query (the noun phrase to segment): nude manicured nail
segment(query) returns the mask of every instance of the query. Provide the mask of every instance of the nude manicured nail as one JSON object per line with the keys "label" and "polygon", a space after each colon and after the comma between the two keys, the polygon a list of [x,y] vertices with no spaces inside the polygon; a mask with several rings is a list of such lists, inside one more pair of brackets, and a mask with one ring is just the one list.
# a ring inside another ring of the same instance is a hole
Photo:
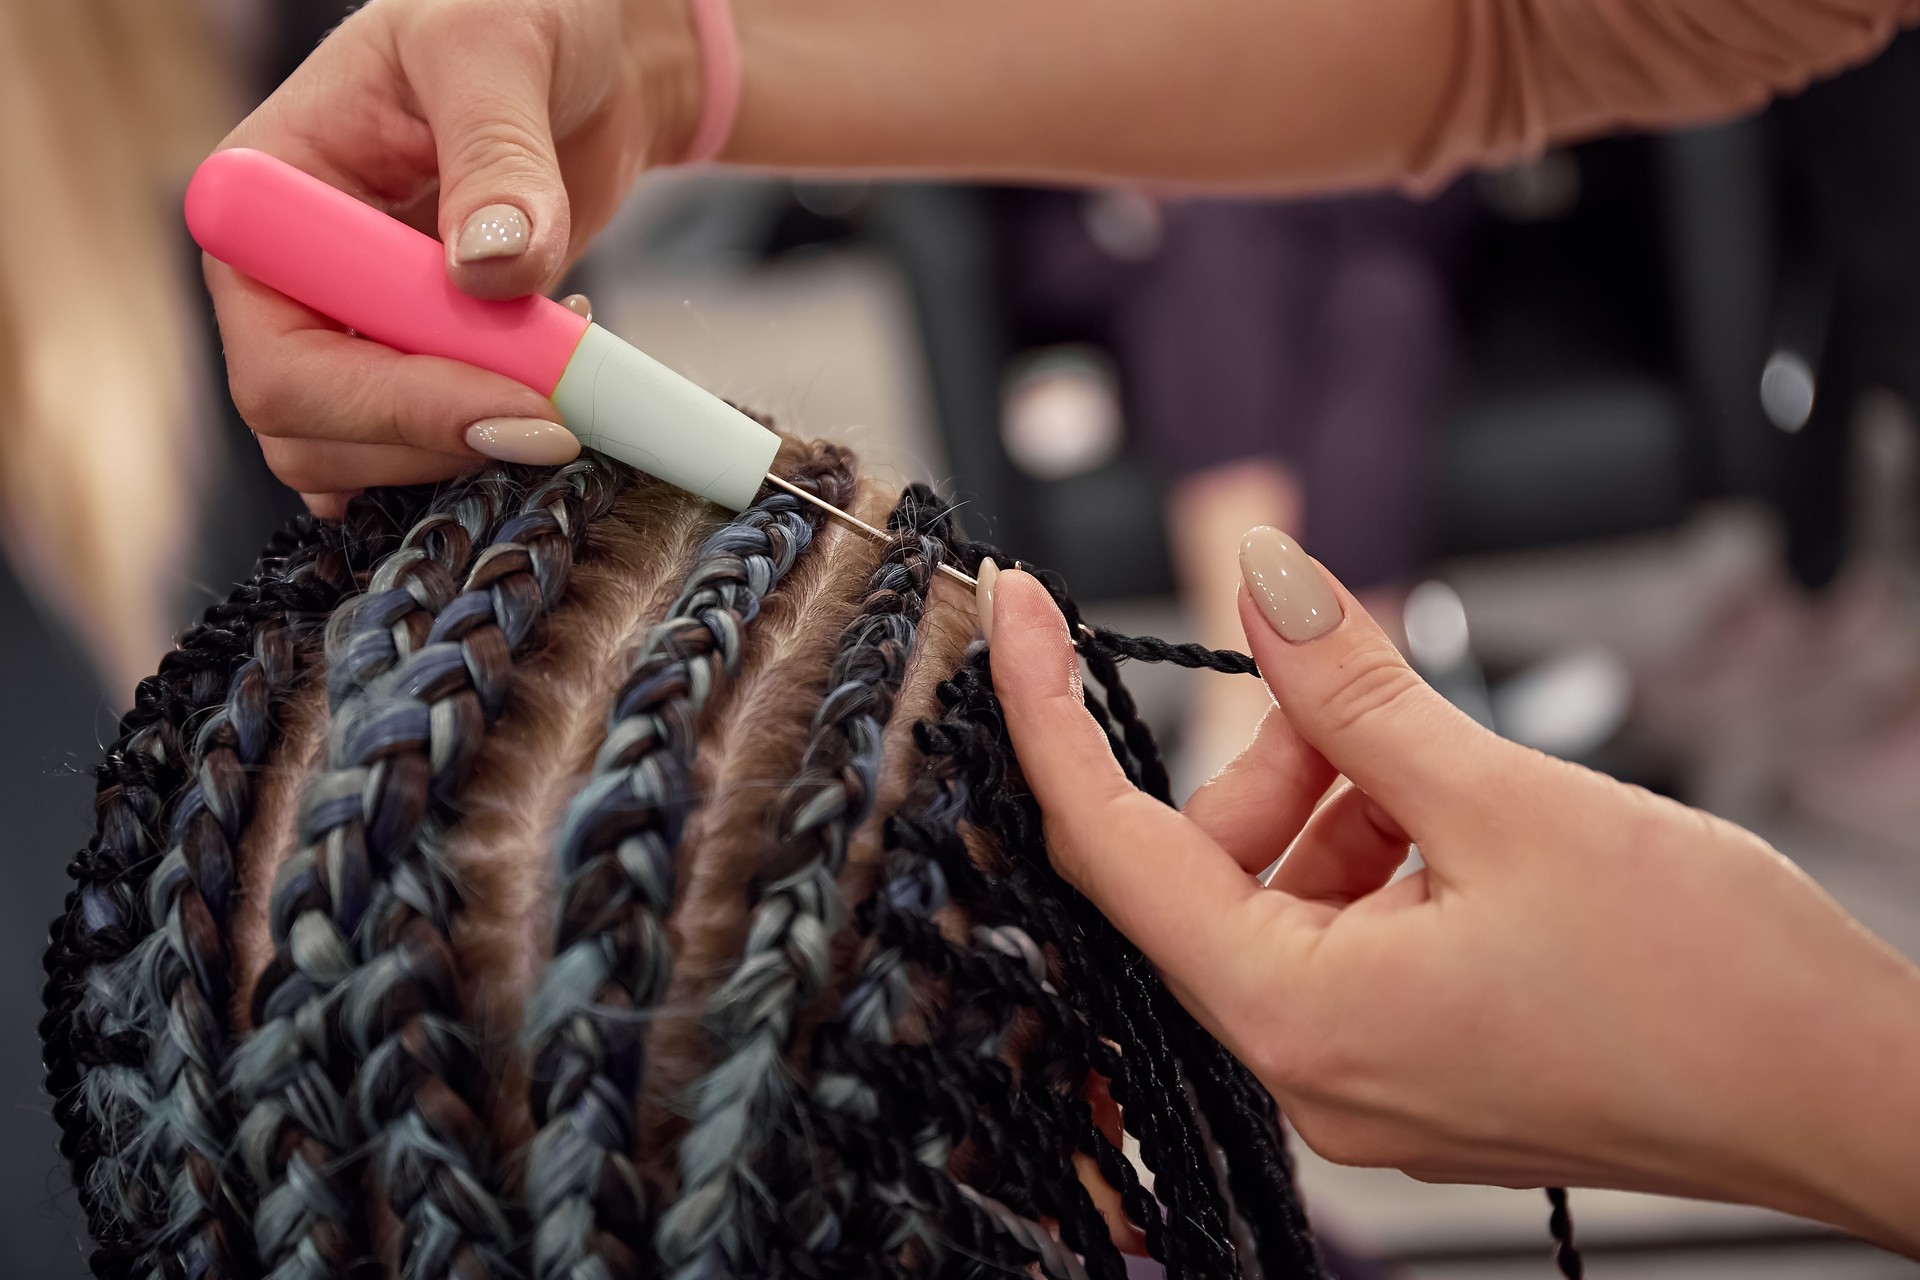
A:
{"label": "nude manicured nail", "polygon": [[561,424],[541,419],[503,417],[479,420],[468,427],[465,436],[467,446],[488,457],[509,462],[537,465],[550,465],[569,462],[580,453],[580,444],[576,437]]}
{"label": "nude manicured nail", "polygon": [[1267,526],[1257,526],[1244,535],[1240,551],[1240,566],[1247,590],[1273,628],[1288,642],[1300,643],[1317,638],[1342,621],[1341,607],[1322,570],[1283,531]]}
{"label": "nude manicured nail", "polygon": [[990,558],[983,558],[975,574],[976,582],[976,610],[983,640],[991,644],[995,585],[1000,572],[995,561]]}
{"label": "nude manicured nail", "polygon": [[466,263],[485,259],[517,256],[525,251],[529,243],[530,225],[526,213],[514,206],[502,203],[485,206],[471,214],[462,227],[455,246],[454,256],[457,263]]}

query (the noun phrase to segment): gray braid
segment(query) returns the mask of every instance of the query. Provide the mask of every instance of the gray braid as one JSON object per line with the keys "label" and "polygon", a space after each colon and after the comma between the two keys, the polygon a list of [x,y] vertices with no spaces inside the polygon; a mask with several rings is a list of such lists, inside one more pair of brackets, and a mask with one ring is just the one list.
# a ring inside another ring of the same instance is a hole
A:
{"label": "gray braid", "polygon": [[587,527],[606,513],[628,473],[595,457],[565,467],[531,493],[474,564],[462,592],[438,614],[424,644],[343,707],[336,726],[333,767],[362,797],[356,809],[328,806],[327,817],[308,822],[308,840],[364,844],[375,868],[371,903],[353,938],[360,963],[342,986],[340,1026],[361,1064],[352,1091],[361,1126],[372,1141],[376,1179],[402,1225],[401,1275],[408,1278],[505,1276],[514,1273],[508,1215],[490,1185],[490,1136],[483,1116],[487,1079],[479,1054],[462,1026],[452,928],[461,893],[443,853],[454,804],[484,734],[505,710],[513,667],[564,594]]}
{"label": "gray braid", "polygon": [[[816,510],[786,493],[772,493],[706,539],[667,618],[649,632],[609,715],[609,730],[589,782],[571,803],[556,843],[560,888],[554,956],[537,997],[527,1004],[525,1034],[532,1059],[531,1111],[539,1129],[528,1152],[527,1196],[536,1227],[532,1260],[539,1280],[603,1280],[641,1275],[648,1244],[645,1193],[633,1162],[644,1047],[638,1012],[654,1006],[666,990],[673,960],[664,926],[676,896],[676,859],[700,714],[740,668],[745,629],[815,535]],[[840,504],[852,487],[849,457],[827,447],[793,480]]]}
{"label": "gray braid", "polygon": [[[350,1063],[338,1024],[341,984],[353,968],[348,940],[372,900],[374,848],[384,855],[409,816],[403,806],[374,810],[367,839],[349,839],[345,822],[361,813],[364,772],[333,770],[313,780],[303,806],[300,850],[279,869],[268,910],[275,954],[256,984],[252,1006],[254,1029],[229,1060],[229,1089],[242,1113],[237,1147],[259,1196],[252,1223],[256,1247],[271,1280],[319,1280],[347,1275],[368,1253],[359,1207],[358,1150],[361,1135],[344,1093]],[[356,696],[422,645],[474,560],[475,549],[502,520],[517,482],[512,473],[490,472],[452,492],[449,502],[417,525],[402,548],[376,571],[367,594],[342,607],[328,627],[329,693],[337,717]],[[381,797],[405,794],[386,767],[377,764]]]}
{"label": "gray braid", "polygon": [[784,790],[776,807],[777,864],[793,868],[761,890],[752,912],[741,963],[711,998],[706,1024],[725,1054],[691,1089],[693,1123],[680,1145],[681,1194],[661,1218],[655,1239],[661,1258],[677,1280],[698,1280],[755,1270],[766,1252],[759,1216],[767,1197],[757,1194],[752,1164],[780,1118],[779,1104],[788,1094],[784,1059],[798,1014],[822,989],[831,971],[830,943],[846,916],[838,883],[851,835],[871,811],[889,721],[942,547],[912,527],[920,506],[911,494],[889,517],[897,538],[869,581],[863,609],[839,637],[824,700],[815,715],[797,775]]}

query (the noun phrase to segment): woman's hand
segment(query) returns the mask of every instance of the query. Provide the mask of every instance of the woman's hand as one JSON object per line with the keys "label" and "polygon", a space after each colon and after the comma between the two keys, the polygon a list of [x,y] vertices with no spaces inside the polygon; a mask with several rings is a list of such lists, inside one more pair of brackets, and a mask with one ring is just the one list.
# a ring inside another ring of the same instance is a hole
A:
{"label": "woman's hand", "polygon": [[[611,215],[641,168],[678,157],[690,132],[699,84],[682,0],[377,0],[350,16],[222,145],[262,149],[436,235],[447,245],[449,271],[457,286],[478,297],[505,298],[548,289]],[[403,355],[345,332],[340,326],[210,259],[205,271],[218,313],[234,399],[279,478],[307,495],[445,478],[473,467],[482,455],[529,462],[563,462],[579,449],[544,396],[508,378],[449,360]]]}
{"label": "woman's hand", "polygon": [[[1179,998],[1263,1079],[1309,1145],[1336,1162],[1398,1167],[1427,1180],[1612,1186],[1760,1203],[1825,1220],[1920,1254],[1920,1178],[1909,1142],[1920,1120],[1920,972],[1865,931],[1802,874],[1752,834],[1700,812],[1497,738],[1457,711],[1418,678],[1352,598],[1277,530],[1247,536],[1242,617],[1252,649],[1278,702],[1250,747],[1176,814],[1132,788],[1079,699],[1078,664],[1057,609],[1030,576],[1002,573],[992,597],[992,670],[1023,769],[1042,807],[1055,866],[1149,955]],[[1392,881],[1414,842],[1426,866]],[[1254,877],[1280,859],[1269,888]],[[1323,802],[1338,774],[1352,781]]]}

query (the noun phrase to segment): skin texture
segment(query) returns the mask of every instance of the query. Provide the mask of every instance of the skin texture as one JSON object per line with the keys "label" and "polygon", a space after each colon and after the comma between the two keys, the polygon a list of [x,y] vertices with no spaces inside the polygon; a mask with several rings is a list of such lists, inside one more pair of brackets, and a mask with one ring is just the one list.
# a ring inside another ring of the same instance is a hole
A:
{"label": "skin texture", "polygon": [[[1178,997],[1262,1078],[1310,1146],[1339,1163],[1398,1167],[1429,1181],[1606,1186],[1752,1202],[1829,1222],[1918,1257],[1920,1186],[1905,1140],[1920,1120],[1920,971],[1871,935],[1758,837],[1716,818],[1493,736],[1426,687],[1343,587],[1341,623],[1302,645],[1284,641],[1243,592],[1240,611],[1251,648],[1277,700],[1252,745],[1176,814],[1130,787],[1079,699],[1077,662],[1057,609],[1027,574],[1003,572],[994,591],[993,675],[1025,773],[1043,809],[1055,865],[1154,960]],[[1414,841],[1427,865],[1389,885]],[[1254,877],[1285,853],[1269,888]],[[1352,783],[1315,806],[1338,774]]]}
{"label": "skin texture", "polygon": [[[1283,193],[1398,184],[1428,190],[1468,166],[1512,162],[1556,141],[1632,126],[1692,122],[1735,114],[1878,52],[1900,23],[1920,20],[1920,0],[1384,0],[1358,7],[1341,0],[1230,0],[1197,8],[1140,0],[989,0],[933,6],[884,0],[733,0],[743,60],[743,98],[722,161],[765,167],[1018,180],[1123,181]],[[548,289],[608,218],[639,171],[681,157],[701,109],[701,64],[682,0],[380,0],[357,11],[222,145],[258,147],[459,245],[473,215],[517,208],[529,227],[516,252],[448,264],[455,283],[475,296],[504,297]],[[441,479],[477,464],[465,429],[482,418],[552,419],[552,405],[516,382],[447,361],[397,355],[208,262],[236,402],[277,474],[323,512],[337,510],[340,490]]]}

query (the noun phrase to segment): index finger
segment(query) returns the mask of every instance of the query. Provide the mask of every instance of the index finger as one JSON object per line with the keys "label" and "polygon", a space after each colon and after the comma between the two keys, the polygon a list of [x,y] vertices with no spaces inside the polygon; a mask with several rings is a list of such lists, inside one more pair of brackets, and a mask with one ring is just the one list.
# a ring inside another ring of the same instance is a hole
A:
{"label": "index finger", "polygon": [[249,426],[261,435],[356,444],[396,445],[463,459],[481,456],[464,439],[468,426],[488,418],[559,419],[548,398],[508,377],[452,360],[405,354],[345,331],[328,318],[207,257],[204,270],[214,302],[234,401]]}
{"label": "index finger", "polygon": [[1278,917],[1285,923],[1314,924],[1318,918],[1312,907],[1267,889],[1188,819],[1133,787],[1112,755],[1108,742],[1081,702],[1077,662],[1062,616],[1035,578],[1009,570],[998,575],[992,601],[992,675],[1021,768],[1042,810],[1051,857],[1057,869],[1146,954],[1189,1007],[1220,1034],[1219,1019],[1208,1010],[1222,1008],[1244,986],[1234,976],[1268,939],[1255,937]]}

